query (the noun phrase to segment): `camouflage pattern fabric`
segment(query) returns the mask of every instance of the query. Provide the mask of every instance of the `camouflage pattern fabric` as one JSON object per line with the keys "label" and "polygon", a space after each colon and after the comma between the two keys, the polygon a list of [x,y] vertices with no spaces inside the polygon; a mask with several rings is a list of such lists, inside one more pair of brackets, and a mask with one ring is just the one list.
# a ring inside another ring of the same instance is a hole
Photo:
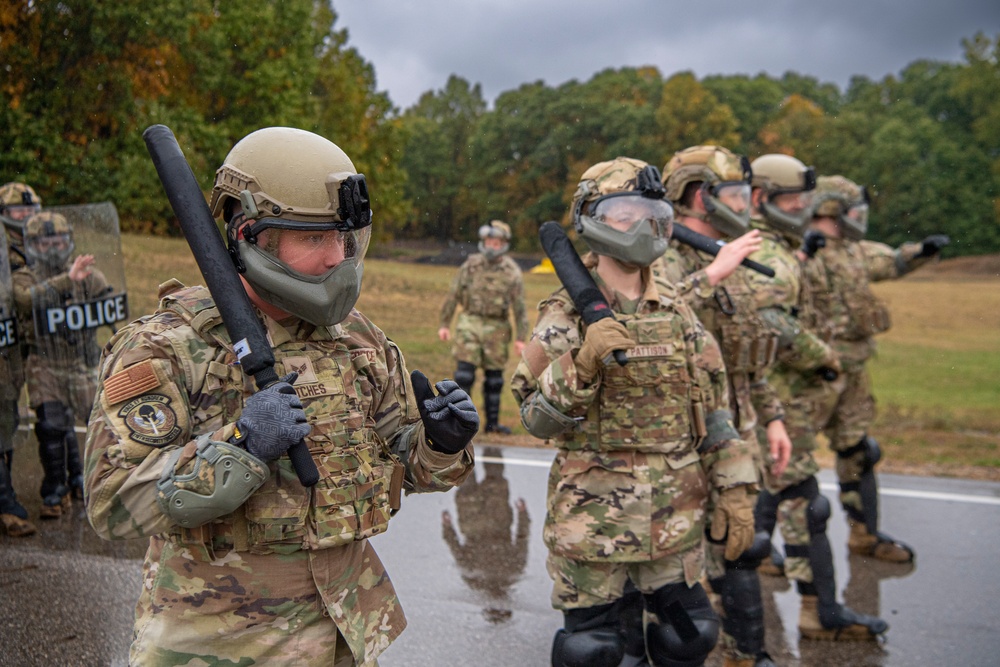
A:
{"label": "camouflage pattern fabric", "polygon": [[461,305],[462,311],[456,324],[452,354],[457,361],[470,363],[486,370],[501,370],[505,367],[511,335],[509,313],[513,312],[516,329],[516,340],[526,340],[528,333],[528,324],[526,315],[522,274],[516,263],[506,254],[492,262],[479,253],[470,256],[459,269],[441,311],[440,328],[450,327],[456,308]]}
{"label": "camouflage pattern fabric", "polygon": [[[832,342],[842,361],[844,373],[832,410],[817,422],[836,452],[854,447],[869,430],[875,418],[875,402],[865,364],[875,351],[874,335],[888,329],[890,320],[887,306],[871,292],[871,283],[900,277],[926,263],[933,258],[917,258],[922,246],[918,243],[906,243],[896,250],[885,244],[868,241],[855,242],[842,239],[829,239],[826,247],[816,255],[816,270],[809,273],[811,288],[817,295],[816,308],[819,316],[830,323]],[[837,460],[838,477],[841,483],[858,481],[863,470],[862,456]],[[844,497],[845,503],[860,506],[860,498]]]}
{"label": "camouflage pattern fabric", "polygon": [[21,268],[13,274],[13,293],[17,311],[19,331],[28,351],[26,370],[29,400],[33,408],[47,402],[60,402],[73,408],[77,417],[85,420],[93,405],[96,386],[99,350],[93,328],[80,331],[67,330],[50,336],[36,331],[35,312],[48,307],[84,302],[107,291],[107,281],[101,272],[95,268],[84,280],[74,281],[68,276],[69,261],[62,271],[55,273],[49,272],[41,265]]}
{"label": "camouflage pattern fabric", "polygon": [[[538,323],[512,379],[512,391],[520,405],[538,392],[561,413],[582,418],[577,427],[555,438],[559,450],[550,470],[544,540],[550,552],[550,569],[556,585],[552,603],[562,609],[591,606],[594,599],[583,595],[596,575],[620,583],[635,563],[647,563],[654,573],[668,566],[671,572],[661,577],[662,584],[685,580],[689,585],[701,578],[705,511],[709,492],[746,484],[757,486],[753,451],[734,436],[699,454],[697,445],[705,435],[705,416],[729,408],[728,385],[719,347],[683,301],[659,290],[647,269],[644,275],[645,292],[631,303],[605,286],[596,272],[591,272],[619,320],[624,324],[637,345],[626,352],[630,361],[624,366],[606,365],[589,385],[578,380],[574,359],[586,333],[583,322],[563,289],[541,302]],[[616,582],[600,595],[619,595]],[[676,557],[695,551],[697,555],[682,557],[685,567],[677,567]]]}
{"label": "camouflage pattern fabric", "polygon": [[[283,325],[261,315],[274,348],[278,375],[298,372],[295,388],[313,428],[306,441],[321,476],[312,490],[300,485],[287,457],[270,463],[270,479],[235,512],[193,529],[182,529],[160,510],[157,484],[170,457],[180,449],[174,475],[190,475],[194,469],[195,438],[208,433],[213,440],[228,441],[246,398],[254,391],[253,380],[243,374],[210,295],[204,288],[182,289],[174,280],[161,288],[161,306],[155,314],[133,322],[111,339],[102,364],[101,385],[88,430],[85,466],[87,511],[91,524],[104,539],[152,538],[146,561],[147,580],[137,610],[133,657],[141,655],[143,664],[248,664],[265,659],[298,664],[331,664],[336,658],[334,625],[359,664],[369,664],[402,630],[406,623],[390,581],[366,537],[385,531],[402,487],[408,492],[442,491],[458,484],[472,471],[472,450],[445,456],[428,448],[401,353],[376,326],[355,310],[339,325],[319,328],[297,319]],[[215,487],[212,468],[203,465],[190,487],[202,491]]]}
{"label": "camouflage pattern fabric", "polygon": [[[809,286],[804,280],[804,267],[794,255],[793,245],[797,240],[770,230],[760,219],[753,219],[752,226],[761,230],[765,242],[753,258],[775,270],[774,279],[748,271],[748,280],[758,288],[752,291],[758,300],[758,308],[766,310],[769,320],[779,331],[778,362],[768,371],[768,381],[784,407],[785,426],[792,443],[791,459],[783,474],[776,479],[769,470],[764,470],[764,483],[769,492],[776,494],[802,483],[818,473],[819,467],[814,457],[819,420],[831,410],[837,390],[818,376],[817,370],[824,366],[840,369],[836,353],[816,330],[818,320]],[[778,522],[786,545],[809,546],[809,537],[806,510],[809,502],[799,498],[783,500],[778,507]],[[807,558],[787,557],[785,568],[787,577],[796,581],[812,582],[812,572]],[[758,426],[758,439],[766,443],[765,431]],[[758,400],[767,400],[767,395],[761,395]]]}

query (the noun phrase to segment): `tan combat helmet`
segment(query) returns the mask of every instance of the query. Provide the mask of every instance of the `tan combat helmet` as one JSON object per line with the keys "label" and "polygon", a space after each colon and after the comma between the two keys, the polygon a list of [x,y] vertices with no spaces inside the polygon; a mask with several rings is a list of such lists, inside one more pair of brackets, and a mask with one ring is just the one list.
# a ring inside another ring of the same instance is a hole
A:
{"label": "tan combat helmet", "polygon": [[657,168],[640,160],[619,156],[614,160],[597,163],[584,172],[575,192],[573,202],[573,224],[578,234],[596,254],[609,256],[628,265],[647,266],[664,253],[668,246],[673,218],[672,206],[664,199],[664,191]]}
{"label": "tan combat helmet", "polygon": [[57,270],[64,267],[75,247],[72,227],[64,216],[58,213],[48,211],[44,211],[31,216],[25,224],[24,241],[25,254],[31,262],[36,262],[52,270]]}
{"label": "tan combat helmet", "polygon": [[0,187],[0,214],[8,226],[23,227],[24,221],[41,210],[41,200],[31,186],[20,182],[8,182]]}
{"label": "tan combat helmet", "polygon": [[[222,215],[227,223],[227,237],[237,268],[263,300],[289,313],[320,326],[332,326],[347,317],[360,295],[364,259],[370,238],[372,216],[365,176],[358,173],[349,157],[335,144],[313,132],[287,127],[267,127],[249,134],[234,146],[217,172],[210,203],[214,216]],[[278,258],[278,243],[283,231],[329,232],[329,238],[343,243],[344,260],[321,276],[303,275]]]}
{"label": "tan combat helmet", "polygon": [[[493,220],[488,223],[481,226],[478,231],[479,240],[478,251],[491,261],[495,260],[510,250],[511,230],[508,224],[499,220]],[[502,240],[503,244],[499,249],[486,246],[485,241],[490,238],[494,238]]]}
{"label": "tan combat helmet", "polygon": [[[674,154],[664,167],[663,180],[667,197],[679,213],[705,220],[724,235],[732,237],[741,235],[748,229],[750,216],[750,190],[751,168],[748,160],[721,146],[701,145],[687,148]],[[690,208],[685,196],[690,184],[698,184],[706,214],[702,215]]]}
{"label": "tan combat helmet", "polygon": [[[781,233],[802,237],[809,220],[809,206],[811,202],[811,194],[816,186],[815,171],[796,158],[783,154],[767,154],[757,158],[750,164],[753,172],[752,183],[754,190],[759,188],[762,192],[758,207],[766,224]],[[783,198],[780,205],[776,201],[779,197]]]}
{"label": "tan combat helmet", "polygon": [[853,240],[863,240],[867,230],[869,207],[869,197],[865,188],[842,176],[819,176],[810,209],[811,217],[831,217],[837,221],[845,238]]}

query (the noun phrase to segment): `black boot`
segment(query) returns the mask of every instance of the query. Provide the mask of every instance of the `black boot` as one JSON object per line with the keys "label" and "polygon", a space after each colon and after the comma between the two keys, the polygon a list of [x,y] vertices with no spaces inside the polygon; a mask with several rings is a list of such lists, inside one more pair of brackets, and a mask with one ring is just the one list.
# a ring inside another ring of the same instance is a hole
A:
{"label": "black boot", "polygon": [[57,402],[42,403],[36,410],[37,416],[35,432],[39,445],[39,455],[44,474],[40,490],[43,502],[39,515],[43,518],[58,518],[71,506],[70,489],[67,483],[67,466],[65,417],[66,411],[63,405]]}
{"label": "black boot", "polygon": [[67,464],[67,481],[73,498],[79,500],[83,500],[84,494],[84,481],[78,441],[75,431],[72,427],[67,433],[65,437],[66,456]]}
{"label": "black boot", "polygon": [[496,433],[507,435],[511,433],[510,429],[498,423],[500,408],[500,401],[501,393],[504,383],[502,370],[486,370],[483,388],[485,405],[486,423],[485,432],[490,433]]}

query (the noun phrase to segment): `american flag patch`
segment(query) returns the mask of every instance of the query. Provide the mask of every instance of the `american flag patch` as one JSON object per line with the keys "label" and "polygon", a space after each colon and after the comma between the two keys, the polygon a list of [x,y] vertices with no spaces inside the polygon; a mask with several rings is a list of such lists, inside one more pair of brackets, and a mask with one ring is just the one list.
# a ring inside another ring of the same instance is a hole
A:
{"label": "american flag patch", "polygon": [[145,361],[114,374],[103,382],[104,393],[109,405],[113,405],[139,395],[157,387],[161,384],[155,372],[151,359]]}

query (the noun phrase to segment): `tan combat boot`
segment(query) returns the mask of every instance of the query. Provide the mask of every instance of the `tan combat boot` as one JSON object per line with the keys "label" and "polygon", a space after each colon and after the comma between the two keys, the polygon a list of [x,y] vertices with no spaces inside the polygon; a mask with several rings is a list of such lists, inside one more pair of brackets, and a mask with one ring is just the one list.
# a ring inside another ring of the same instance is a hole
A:
{"label": "tan combat boot", "polygon": [[72,499],[70,494],[67,490],[67,494],[63,495],[58,503],[50,505],[43,502],[39,514],[40,518],[45,519],[55,519],[59,518],[65,513],[69,513],[72,506]]}
{"label": "tan combat boot", "polygon": [[737,658],[725,657],[723,661],[723,667],[755,667],[756,659],[752,658],[739,659]]}
{"label": "tan combat boot", "polygon": [[802,595],[799,622],[800,636],[807,639],[838,641],[876,640],[878,635],[871,632],[867,626],[856,623],[834,628],[825,628],[820,621],[818,610],[818,597],[810,595]]}
{"label": "tan combat boot", "polygon": [[864,523],[849,519],[850,531],[848,542],[849,551],[856,554],[873,557],[879,560],[896,563],[908,563],[914,560],[914,552],[906,545],[881,534],[874,535],[870,533]]}
{"label": "tan combat boot", "polygon": [[24,537],[29,536],[37,532],[34,524],[13,514],[6,514],[0,514],[0,522],[8,535],[12,537]]}

